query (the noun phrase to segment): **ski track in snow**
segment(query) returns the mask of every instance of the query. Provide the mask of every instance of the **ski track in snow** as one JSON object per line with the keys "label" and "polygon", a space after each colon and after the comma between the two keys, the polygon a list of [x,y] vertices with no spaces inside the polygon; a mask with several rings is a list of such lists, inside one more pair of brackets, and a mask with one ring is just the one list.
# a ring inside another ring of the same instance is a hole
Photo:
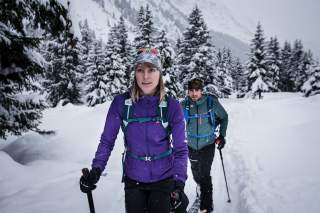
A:
{"label": "ski track in snow", "polygon": [[[229,108],[226,107],[230,118],[228,130],[227,135],[227,143],[226,147],[222,151],[226,175],[227,180],[228,184],[231,203],[227,203],[228,198],[227,193],[219,151],[216,149],[214,161],[212,169],[213,185],[213,196],[214,206],[215,212],[232,213],[248,213],[245,208],[241,204],[244,202],[241,193],[244,187],[243,179],[245,179],[243,171],[245,166],[243,158],[235,149],[235,142],[240,143],[236,139],[235,129],[232,128],[232,126],[237,126],[239,122],[237,116],[240,113],[237,108],[233,107]],[[250,112],[249,108],[245,113],[250,117],[251,110]]]}

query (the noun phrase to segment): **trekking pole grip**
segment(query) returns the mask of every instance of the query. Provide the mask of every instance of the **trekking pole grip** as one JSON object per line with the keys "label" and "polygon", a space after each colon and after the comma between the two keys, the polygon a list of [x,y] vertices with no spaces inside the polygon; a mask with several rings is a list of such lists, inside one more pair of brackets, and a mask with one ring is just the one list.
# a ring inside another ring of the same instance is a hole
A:
{"label": "trekking pole grip", "polygon": [[[88,201],[89,205],[90,213],[95,213],[94,204],[93,200],[92,193],[90,190],[87,194]],[[90,173],[88,168],[83,168],[82,171],[83,176],[86,178],[88,177]]]}
{"label": "trekking pole grip", "polygon": [[89,175],[89,173],[90,173],[88,168],[83,168],[82,171],[82,173],[86,179]]}

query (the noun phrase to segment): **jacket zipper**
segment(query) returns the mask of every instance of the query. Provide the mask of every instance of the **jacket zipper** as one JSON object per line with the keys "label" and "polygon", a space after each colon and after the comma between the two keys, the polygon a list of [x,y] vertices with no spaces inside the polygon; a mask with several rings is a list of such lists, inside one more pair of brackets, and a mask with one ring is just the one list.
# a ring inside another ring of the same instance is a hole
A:
{"label": "jacket zipper", "polygon": [[[148,132],[148,126],[147,124],[149,123],[145,123],[145,138],[147,150],[147,156],[150,156],[150,150],[148,140],[147,134]],[[151,161],[147,161],[145,162],[150,165],[147,166],[149,166],[150,174],[150,178],[151,180],[153,176],[152,169],[152,163]]]}
{"label": "jacket zipper", "polygon": [[[199,120],[198,116],[196,120],[197,124],[196,126],[197,128],[196,127],[197,131],[196,130],[197,134],[195,135],[199,135],[198,130],[199,129],[198,124],[199,121],[198,118]],[[199,148],[199,141],[198,143],[199,138],[197,136],[197,151]],[[197,117],[199,112],[198,111],[198,106],[196,103],[196,107],[197,115]]]}

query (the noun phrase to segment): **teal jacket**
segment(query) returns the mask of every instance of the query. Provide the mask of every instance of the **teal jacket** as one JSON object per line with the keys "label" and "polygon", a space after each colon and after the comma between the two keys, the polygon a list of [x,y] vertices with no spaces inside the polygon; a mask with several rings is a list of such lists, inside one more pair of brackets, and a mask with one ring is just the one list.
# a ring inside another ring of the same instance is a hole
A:
{"label": "teal jacket", "polygon": [[[216,135],[212,133],[210,136],[197,138],[198,137],[192,137],[189,135],[207,135],[214,130],[208,116],[208,118],[195,118],[187,120],[186,121],[187,141],[189,147],[195,150],[199,150],[206,146],[210,145],[214,142]],[[212,105],[213,105],[212,109],[214,114],[215,122],[216,127],[220,126],[219,129],[219,134],[225,137],[228,123],[228,114],[215,96],[211,96],[213,101]],[[187,100],[189,103],[189,115],[191,116],[196,114],[200,115],[201,114],[206,115],[210,109],[208,109],[208,95],[203,95],[198,101],[194,102],[188,97],[181,103],[184,110],[186,110],[186,106]]]}

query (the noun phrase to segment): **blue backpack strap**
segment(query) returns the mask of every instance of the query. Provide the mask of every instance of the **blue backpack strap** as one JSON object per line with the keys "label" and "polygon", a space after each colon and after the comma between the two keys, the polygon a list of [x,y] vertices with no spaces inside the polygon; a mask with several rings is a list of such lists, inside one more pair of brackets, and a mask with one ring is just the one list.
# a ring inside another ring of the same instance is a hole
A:
{"label": "blue backpack strap", "polygon": [[215,135],[215,128],[212,128],[210,132],[206,134],[196,135],[198,134],[192,134],[188,132],[187,135],[188,133],[188,137],[195,138],[206,138],[212,136],[214,133]]}
{"label": "blue backpack strap", "polygon": [[157,155],[151,156],[140,156],[135,154],[135,153],[129,151],[128,150],[126,154],[130,157],[138,160],[145,161],[152,161],[157,160],[170,156],[172,154],[173,150],[171,147],[169,150],[168,148],[168,150]]}
{"label": "blue backpack strap", "polygon": [[165,99],[160,102],[158,106],[157,112],[158,116],[156,117],[143,117],[133,118],[131,114],[132,114],[133,103],[129,94],[125,94],[125,98],[122,115],[122,128],[125,132],[125,130],[129,123],[134,122],[144,123],[145,122],[161,122],[161,124],[166,131],[169,132],[170,128],[168,120],[168,109],[169,97],[165,95]]}
{"label": "blue backpack strap", "polygon": [[207,97],[207,103],[208,115],[210,124],[215,128],[215,116],[213,106],[213,97],[209,95]]}
{"label": "blue backpack strap", "polygon": [[186,97],[185,100],[185,105],[183,110],[184,114],[184,117],[188,125],[190,121],[190,101],[188,97]]}

